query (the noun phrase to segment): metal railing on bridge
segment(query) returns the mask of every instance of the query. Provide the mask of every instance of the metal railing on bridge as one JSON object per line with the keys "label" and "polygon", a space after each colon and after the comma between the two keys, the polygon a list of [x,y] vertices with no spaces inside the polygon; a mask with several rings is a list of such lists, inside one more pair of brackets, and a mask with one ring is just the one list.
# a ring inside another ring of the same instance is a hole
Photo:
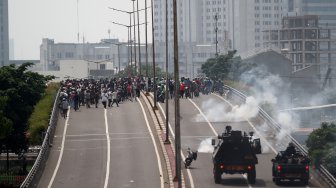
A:
{"label": "metal railing on bridge", "polygon": [[[336,180],[334,176],[322,165],[320,165],[318,169],[319,175],[321,177],[332,187],[336,187]],[[259,114],[265,121],[269,122],[268,124],[272,126],[274,130],[280,132],[281,128],[281,125],[273,120],[273,118],[268,115],[261,107],[257,107],[259,108]],[[287,138],[291,140],[294,144],[303,154],[307,156],[308,154],[308,152],[305,147],[304,147],[295,139],[291,136],[292,135],[286,134]],[[229,86],[226,86],[225,84],[225,89],[237,96],[244,102],[246,101],[246,95],[235,89]]]}
{"label": "metal railing on bridge", "polygon": [[58,109],[57,100],[59,97],[60,91],[59,89],[55,98],[52,112],[50,117],[48,129],[47,130],[44,137],[40,152],[39,153],[33,166],[23,182],[20,187],[21,188],[36,187],[39,180],[43,172],[45,165],[46,161],[48,158],[50,150],[50,148],[52,145],[53,138],[55,127],[56,126],[59,113]]}

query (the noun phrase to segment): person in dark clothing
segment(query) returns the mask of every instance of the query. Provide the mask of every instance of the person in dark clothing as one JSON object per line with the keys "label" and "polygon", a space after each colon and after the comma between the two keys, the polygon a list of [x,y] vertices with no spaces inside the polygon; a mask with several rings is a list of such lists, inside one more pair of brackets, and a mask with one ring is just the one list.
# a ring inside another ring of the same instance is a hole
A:
{"label": "person in dark clothing", "polygon": [[94,96],[95,107],[98,108],[98,105],[100,97],[100,92],[99,94],[98,90],[96,90]]}
{"label": "person in dark clothing", "polygon": [[296,150],[294,144],[291,142],[290,142],[287,147],[285,151],[285,155],[289,156],[295,154],[296,152]]}
{"label": "person in dark clothing", "polygon": [[74,102],[74,109],[75,111],[79,110],[79,100],[80,100],[79,96],[77,92],[76,91],[73,98]]}

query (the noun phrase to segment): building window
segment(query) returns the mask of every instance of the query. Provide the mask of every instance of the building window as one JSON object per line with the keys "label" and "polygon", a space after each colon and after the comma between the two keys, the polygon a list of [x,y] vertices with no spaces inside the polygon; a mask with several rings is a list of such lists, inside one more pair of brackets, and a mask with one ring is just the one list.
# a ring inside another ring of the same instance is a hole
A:
{"label": "building window", "polygon": [[74,56],[75,55],[71,52],[66,52],[65,57],[66,58],[73,58]]}
{"label": "building window", "polygon": [[106,66],[107,65],[103,64],[98,65],[100,66],[100,70],[106,70]]}

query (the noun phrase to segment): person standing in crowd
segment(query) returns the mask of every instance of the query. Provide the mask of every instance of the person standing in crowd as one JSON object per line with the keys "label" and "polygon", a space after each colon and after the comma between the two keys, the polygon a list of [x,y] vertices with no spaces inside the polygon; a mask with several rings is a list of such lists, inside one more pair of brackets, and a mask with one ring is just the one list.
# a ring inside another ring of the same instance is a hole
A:
{"label": "person standing in crowd", "polygon": [[77,92],[74,92],[73,100],[74,102],[74,109],[75,111],[79,110],[79,96]]}
{"label": "person standing in crowd", "polygon": [[108,91],[108,107],[111,107],[112,99],[112,92],[110,91]]}
{"label": "person standing in crowd", "polygon": [[[94,97],[95,107],[98,108],[99,99],[101,98],[100,94],[98,90],[97,88],[94,94]],[[106,109],[106,106],[105,107]]]}
{"label": "person standing in crowd", "polygon": [[90,108],[90,102],[91,104],[90,98],[91,100],[91,95],[89,90],[86,90],[85,93],[85,99],[86,107],[89,108]]}
{"label": "person standing in crowd", "polygon": [[106,109],[106,107],[108,99],[108,95],[106,91],[105,89],[101,95],[102,103],[105,109]]}
{"label": "person standing in crowd", "polygon": [[118,96],[116,91],[113,91],[111,94],[112,98],[112,102],[111,107],[112,107],[114,103],[118,106],[116,107],[119,107]]}

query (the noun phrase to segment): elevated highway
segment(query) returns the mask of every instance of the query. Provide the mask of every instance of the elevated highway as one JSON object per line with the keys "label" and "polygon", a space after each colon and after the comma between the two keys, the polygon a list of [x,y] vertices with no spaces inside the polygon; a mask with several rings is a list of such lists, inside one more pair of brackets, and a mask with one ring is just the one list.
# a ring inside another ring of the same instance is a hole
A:
{"label": "elevated highway", "polygon": [[[87,108],[83,107],[77,112],[71,110],[66,119],[59,118],[53,140],[53,144],[41,178],[33,187],[161,187],[171,187],[169,171],[162,153],[164,148],[160,147],[158,136],[154,126],[157,120],[150,118],[153,109],[144,105],[146,98],[142,97],[138,102],[126,101],[118,107],[104,109],[102,105],[97,108]],[[183,169],[184,183],[185,187],[278,187],[272,180],[272,168],[271,159],[275,156],[277,151],[283,148],[286,141],[282,143],[275,139],[277,132],[261,117],[246,119],[242,116],[233,120],[224,118],[239,102],[233,98],[228,99],[214,94],[210,94],[191,99],[181,99],[181,122],[182,152],[185,156],[187,148],[194,150],[199,150],[198,159],[193,162],[190,169]],[[234,130],[253,131],[262,139],[263,154],[258,155],[259,163],[256,167],[257,177],[256,184],[252,185],[248,184],[245,175],[223,175],[221,184],[215,184],[212,172],[212,158],[210,140],[223,132],[226,125],[231,125]],[[279,186],[292,187],[327,187],[317,174],[312,173],[309,185],[305,186],[299,183],[291,183],[285,182]],[[174,100],[168,100],[169,110],[171,137],[174,142]],[[158,103],[159,110],[155,111],[158,117],[165,118],[164,106],[166,103]],[[165,126],[161,121],[161,127]]]}

